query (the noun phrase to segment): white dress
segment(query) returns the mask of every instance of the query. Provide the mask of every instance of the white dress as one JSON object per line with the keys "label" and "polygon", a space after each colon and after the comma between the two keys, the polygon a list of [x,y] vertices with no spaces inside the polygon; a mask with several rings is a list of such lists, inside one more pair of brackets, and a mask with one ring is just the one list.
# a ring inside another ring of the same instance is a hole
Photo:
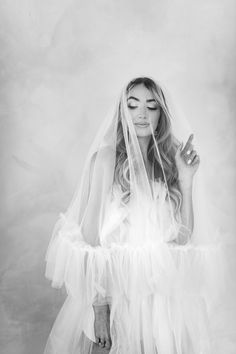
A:
{"label": "white dress", "polygon": [[47,265],[45,277],[52,280],[52,286],[60,288],[64,283],[68,294],[67,298],[61,309],[53,326],[43,354],[91,354],[93,342],[95,342],[93,304],[110,303],[110,329],[112,344],[109,354],[215,354],[209,317],[215,294],[215,286],[220,279],[221,255],[219,247],[198,247],[188,244],[181,246],[170,242],[171,229],[170,214],[166,196],[166,188],[160,180],[154,183],[154,199],[150,201],[143,197],[142,207],[129,203],[129,208],[121,202],[121,194],[115,189],[113,201],[107,201],[105,220],[100,237],[100,246],[92,247],[78,237],[80,230],[76,225],[70,224],[62,214],[64,225],[58,236],[53,242],[46,256]]}

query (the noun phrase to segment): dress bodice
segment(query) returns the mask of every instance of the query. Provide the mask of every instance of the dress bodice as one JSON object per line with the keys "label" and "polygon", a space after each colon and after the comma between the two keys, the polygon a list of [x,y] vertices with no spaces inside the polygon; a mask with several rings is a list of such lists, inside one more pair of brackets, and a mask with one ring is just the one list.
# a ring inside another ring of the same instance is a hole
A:
{"label": "dress bodice", "polygon": [[122,200],[122,194],[119,188],[115,188],[113,194],[113,198],[111,201],[107,201],[104,220],[100,236],[101,245],[108,247],[112,246],[112,244],[127,245],[141,245],[147,242],[163,242],[167,241],[172,237],[173,223],[171,216],[167,193],[165,185],[161,180],[152,182],[153,199],[142,198],[141,203],[136,203],[129,201],[126,205]]}

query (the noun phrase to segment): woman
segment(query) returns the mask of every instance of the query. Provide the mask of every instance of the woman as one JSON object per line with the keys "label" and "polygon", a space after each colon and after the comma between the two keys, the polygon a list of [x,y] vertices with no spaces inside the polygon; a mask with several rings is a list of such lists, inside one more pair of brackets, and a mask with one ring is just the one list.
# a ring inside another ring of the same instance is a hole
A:
{"label": "woman", "polygon": [[[190,232],[184,234],[178,233],[173,241],[184,245],[189,239],[193,226],[192,186],[193,181],[193,177],[199,165],[200,159],[196,152],[193,148],[192,143],[193,135],[190,136],[184,148],[181,150],[182,143],[177,151],[173,143],[170,128],[170,122],[167,117],[162,113],[160,105],[155,97],[163,93],[159,93],[154,82],[147,77],[134,79],[127,85],[127,104],[131,114],[132,120],[134,125],[145,166],[150,181],[152,178],[152,161],[150,161],[148,155],[150,155],[151,146],[150,142],[153,130],[155,136],[159,136],[159,141],[163,141],[160,145],[161,153],[171,160],[173,164],[167,163],[166,172],[168,177],[173,179],[172,185],[176,190],[176,194],[180,199],[180,192],[182,197],[181,210],[181,214],[182,222]],[[95,316],[95,331],[97,343],[103,347],[110,348],[109,319],[109,305],[102,306],[94,306]],[[178,173],[178,181],[174,178]],[[150,123],[153,126],[151,131]]]}
{"label": "woman", "polygon": [[[68,296],[51,331],[44,353],[70,354],[75,353],[87,354],[92,352],[93,343],[110,350],[110,354],[179,354],[212,353],[210,326],[208,320],[208,312],[217,294],[216,285],[223,268],[218,247],[198,247],[202,239],[206,240],[209,236],[203,209],[204,205],[200,197],[200,187],[195,181],[195,174],[199,167],[200,159],[192,144],[193,134],[188,135],[185,145],[178,140],[172,130],[172,120],[162,88],[152,78],[140,77],[129,82],[124,88],[116,106],[104,122],[88,154],[81,182],[66,213],[61,215],[55,227],[46,257],[47,265],[45,276],[52,280],[52,286],[59,287],[65,284]],[[209,263],[214,266],[214,271],[209,272]],[[181,140],[185,134],[183,126]],[[211,286],[206,285],[210,278]]]}

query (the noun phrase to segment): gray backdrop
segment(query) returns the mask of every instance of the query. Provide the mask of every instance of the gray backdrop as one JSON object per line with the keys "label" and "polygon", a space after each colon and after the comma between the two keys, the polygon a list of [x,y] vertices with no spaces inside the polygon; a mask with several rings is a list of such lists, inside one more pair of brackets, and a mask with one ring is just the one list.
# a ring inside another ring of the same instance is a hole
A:
{"label": "gray backdrop", "polygon": [[[191,121],[197,141],[201,141],[204,153],[205,169],[209,192],[216,209],[220,207],[219,222],[223,230],[227,231],[226,242],[234,243],[235,217],[235,125],[236,105],[235,101],[236,3],[232,0],[118,0],[85,1],[55,0],[42,1],[38,0],[0,0],[0,70],[1,82],[0,101],[1,123],[0,137],[1,145],[1,236],[0,240],[1,282],[0,320],[1,324],[1,354],[41,354],[51,327],[66,295],[64,289],[55,291],[44,277],[45,264],[44,257],[58,213],[65,210],[71,198],[82,168],[85,154],[100,123],[126,81],[137,75],[149,75],[160,80],[169,91],[177,109]],[[230,265],[234,266],[235,247],[231,245],[228,249]],[[229,309],[229,323],[232,315]],[[236,352],[232,344],[232,353]]]}

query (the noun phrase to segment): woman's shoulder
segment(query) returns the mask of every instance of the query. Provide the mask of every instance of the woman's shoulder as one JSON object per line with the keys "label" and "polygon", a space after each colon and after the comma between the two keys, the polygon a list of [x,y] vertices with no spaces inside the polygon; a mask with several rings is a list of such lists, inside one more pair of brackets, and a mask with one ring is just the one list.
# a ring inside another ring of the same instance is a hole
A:
{"label": "woman's shoulder", "polygon": [[110,163],[114,160],[115,156],[115,150],[113,149],[109,146],[103,146],[98,150],[93,153],[92,158],[91,157],[92,162],[98,161],[102,164],[104,165],[105,164]]}
{"label": "woman's shoulder", "polygon": [[104,146],[99,149],[99,150],[94,152],[91,157],[90,162],[91,170],[93,174],[93,172],[96,167],[96,171],[98,171],[101,173],[109,173],[114,169],[115,157],[115,152],[112,148],[108,146]]}

